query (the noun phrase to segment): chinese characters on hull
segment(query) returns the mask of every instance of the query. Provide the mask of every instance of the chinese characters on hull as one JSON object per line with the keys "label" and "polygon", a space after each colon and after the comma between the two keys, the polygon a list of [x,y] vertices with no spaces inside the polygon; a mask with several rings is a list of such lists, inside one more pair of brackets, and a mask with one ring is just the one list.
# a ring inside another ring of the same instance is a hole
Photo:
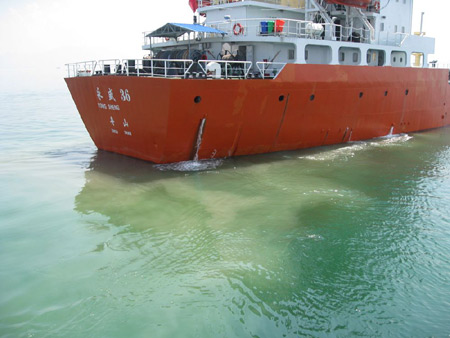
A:
{"label": "chinese characters on hull", "polygon": [[[98,108],[106,110],[117,111],[121,111],[120,106],[117,104],[108,103],[108,104],[102,102],[104,97],[103,97],[101,89],[98,87],[96,87],[96,94],[98,101]],[[120,96],[121,102],[131,102],[131,97],[128,89],[119,89]],[[119,133],[116,126],[116,122],[111,114],[109,117],[109,124],[114,128],[110,128],[112,133],[118,135]],[[132,132],[129,130],[125,130],[130,128],[129,123],[126,118],[123,118],[123,126],[125,129],[123,135],[132,136]],[[108,102],[116,102],[116,98],[115,98],[113,89],[109,87],[107,91],[108,95]]]}

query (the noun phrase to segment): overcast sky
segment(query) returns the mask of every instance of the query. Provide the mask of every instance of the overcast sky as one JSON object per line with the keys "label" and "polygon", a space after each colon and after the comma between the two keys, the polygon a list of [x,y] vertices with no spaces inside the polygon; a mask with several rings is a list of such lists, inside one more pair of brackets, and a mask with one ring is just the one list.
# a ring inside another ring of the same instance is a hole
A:
{"label": "overcast sky", "polygon": [[[140,58],[145,54],[141,49],[143,42],[143,32],[155,29],[167,22],[180,22],[191,23],[192,13],[187,0],[158,1],[154,0],[130,0],[126,1],[100,0],[0,0],[0,91],[9,92],[36,90],[65,90],[63,78],[66,74],[64,64],[79,61],[118,58]],[[447,25],[447,17],[450,12],[450,0],[414,0],[413,32],[419,30],[421,11],[425,12],[424,30],[428,35],[436,38],[436,56],[430,56],[430,60],[437,59],[441,63],[450,64],[450,47],[447,35],[450,31]]]}

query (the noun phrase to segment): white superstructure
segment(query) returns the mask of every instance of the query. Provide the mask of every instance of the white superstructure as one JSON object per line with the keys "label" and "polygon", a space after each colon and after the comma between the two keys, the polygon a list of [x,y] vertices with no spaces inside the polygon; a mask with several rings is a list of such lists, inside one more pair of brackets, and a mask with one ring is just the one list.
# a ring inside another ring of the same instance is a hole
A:
{"label": "white superstructure", "polygon": [[181,50],[185,49],[202,51],[208,60],[230,58],[253,63],[284,63],[408,67],[428,67],[428,56],[434,53],[435,39],[412,33],[411,29],[413,0],[372,0],[367,7],[361,8],[333,3],[343,1],[303,0],[268,0],[264,1],[246,0],[198,0],[198,13],[202,26],[211,27],[228,34],[222,35],[198,32],[191,32],[175,37],[161,35],[157,37],[145,32],[144,50],[149,50],[154,58],[159,52],[167,50]]}

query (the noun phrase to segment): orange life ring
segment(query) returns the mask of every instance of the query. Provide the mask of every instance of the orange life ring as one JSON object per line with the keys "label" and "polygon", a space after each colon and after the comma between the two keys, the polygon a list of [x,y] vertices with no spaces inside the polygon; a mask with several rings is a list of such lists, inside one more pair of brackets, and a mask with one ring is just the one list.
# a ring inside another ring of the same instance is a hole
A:
{"label": "orange life ring", "polygon": [[170,39],[171,38],[167,37],[166,36],[165,41],[169,41]]}
{"label": "orange life ring", "polygon": [[375,10],[378,12],[380,11],[380,2],[378,1],[376,1],[374,5]]}
{"label": "orange life ring", "polygon": [[240,35],[244,33],[244,28],[240,23],[236,23],[233,27],[233,31],[234,35]]}

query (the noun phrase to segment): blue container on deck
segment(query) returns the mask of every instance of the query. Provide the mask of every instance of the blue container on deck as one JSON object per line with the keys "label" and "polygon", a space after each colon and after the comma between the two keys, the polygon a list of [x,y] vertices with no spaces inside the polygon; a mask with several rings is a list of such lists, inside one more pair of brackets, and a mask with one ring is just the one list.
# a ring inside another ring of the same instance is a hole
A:
{"label": "blue container on deck", "polygon": [[267,35],[268,33],[268,22],[266,21],[264,21],[260,23],[261,25],[261,34],[263,34]]}

